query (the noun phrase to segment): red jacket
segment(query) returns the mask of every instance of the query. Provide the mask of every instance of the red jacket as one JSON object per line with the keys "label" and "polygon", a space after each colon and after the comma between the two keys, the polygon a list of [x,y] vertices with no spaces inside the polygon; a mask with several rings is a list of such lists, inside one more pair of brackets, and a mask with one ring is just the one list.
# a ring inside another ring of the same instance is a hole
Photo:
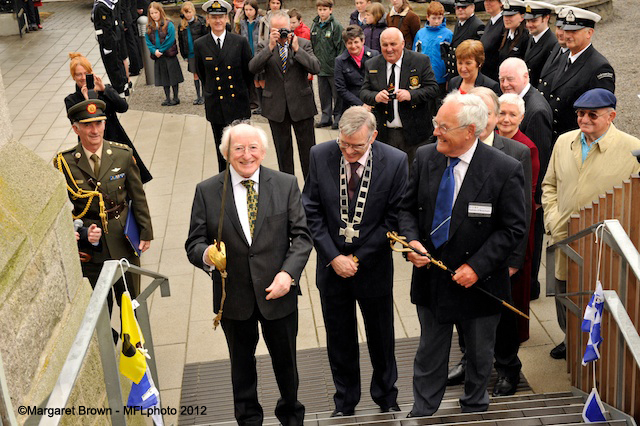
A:
{"label": "red jacket", "polygon": [[310,28],[307,26],[301,21],[299,26],[294,30],[294,34],[299,37],[309,40],[310,40]]}

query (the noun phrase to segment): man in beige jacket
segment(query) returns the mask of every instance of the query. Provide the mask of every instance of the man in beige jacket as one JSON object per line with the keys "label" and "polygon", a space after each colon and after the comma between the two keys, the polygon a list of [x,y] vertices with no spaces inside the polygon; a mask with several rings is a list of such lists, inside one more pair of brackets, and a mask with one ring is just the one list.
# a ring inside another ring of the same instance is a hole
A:
{"label": "man in beige jacket", "polygon": [[[640,165],[630,151],[640,148],[640,140],[617,129],[613,123],[616,113],[616,96],[606,89],[597,88],[586,92],[576,100],[573,106],[576,111],[579,129],[562,134],[555,144],[546,174],[542,184],[542,200],[545,228],[550,236],[550,244],[568,237],[567,225],[570,215],[576,213],[583,207],[596,200],[599,196],[640,170]],[[567,257],[561,252],[557,252],[555,265],[556,293],[566,293]],[[566,311],[564,306],[556,301],[558,321],[562,330],[566,332]],[[566,358],[566,349],[564,341],[551,351],[550,355],[557,359]]]}

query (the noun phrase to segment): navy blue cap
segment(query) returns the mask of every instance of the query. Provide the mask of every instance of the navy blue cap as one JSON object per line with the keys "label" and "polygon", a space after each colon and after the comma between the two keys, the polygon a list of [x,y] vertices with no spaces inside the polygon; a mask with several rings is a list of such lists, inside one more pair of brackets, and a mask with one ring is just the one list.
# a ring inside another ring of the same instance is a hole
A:
{"label": "navy blue cap", "polygon": [[599,88],[595,88],[584,93],[574,102],[573,107],[575,109],[585,109],[616,108],[617,100],[613,93],[605,89]]}

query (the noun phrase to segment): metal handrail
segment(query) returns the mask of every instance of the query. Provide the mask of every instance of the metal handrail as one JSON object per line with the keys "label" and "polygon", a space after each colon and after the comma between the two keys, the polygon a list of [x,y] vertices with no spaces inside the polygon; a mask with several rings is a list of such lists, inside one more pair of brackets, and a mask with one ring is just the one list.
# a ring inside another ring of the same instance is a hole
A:
{"label": "metal handrail", "polygon": [[0,353],[0,425],[14,426],[18,425],[9,395],[8,388],[3,366],[2,357]]}
{"label": "metal handrail", "polygon": [[[95,330],[97,335],[108,400],[111,411],[111,424],[116,425],[126,425],[119,375],[108,310],[107,299],[113,285],[128,271],[137,274],[155,278],[136,299],[141,305],[136,309],[138,322],[145,337],[145,346],[151,358],[148,362],[153,379],[159,389],[159,385],[147,304],[146,299],[160,286],[162,298],[170,296],[170,289],[168,277],[133,265],[123,265],[121,268],[118,260],[105,261],[89,302],[83,319],[55,385],[46,403],[45,412],[54,413],[58,409],[66,407]],[[49,416],[41,416],[39,425],[58,425],[61,419],[62,413]]]}

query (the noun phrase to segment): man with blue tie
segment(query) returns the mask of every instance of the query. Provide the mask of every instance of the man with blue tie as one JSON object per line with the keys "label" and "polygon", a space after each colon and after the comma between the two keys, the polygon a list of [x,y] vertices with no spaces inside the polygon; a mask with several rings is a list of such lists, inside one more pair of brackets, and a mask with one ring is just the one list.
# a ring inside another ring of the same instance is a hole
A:
{"label": "man with blue tie", "polygon": [[486,127],[488,112],[486,104],[476,95],[462,95],[456,91],[446,97],[433,123],[437,143],[424,146],[418,149],[399,215],[399,229],[412,246],[422,252],[428,252],[455,271],[454,275],[435,267],[425,267],[431,262],[425,257],[410,252],[406,258],[415,265],[411,287],[411,301],[416,305],[421,328],[420,342],[414,364],[414,405],[408,417],[432,415],[439,408],[447,384],[447,366],[454,322],[461,323],[467,347],[467,363],[464,392],[460,399],[461,412],[487,411],[489,403],[487,387],[492,367],[496,330],[500,317],[501,305],[471,287],[478,286],[503,299],[508,299],[510,289],[507,259],[526,232],[523,168],[518,161],[478,141],[478,137]]}

